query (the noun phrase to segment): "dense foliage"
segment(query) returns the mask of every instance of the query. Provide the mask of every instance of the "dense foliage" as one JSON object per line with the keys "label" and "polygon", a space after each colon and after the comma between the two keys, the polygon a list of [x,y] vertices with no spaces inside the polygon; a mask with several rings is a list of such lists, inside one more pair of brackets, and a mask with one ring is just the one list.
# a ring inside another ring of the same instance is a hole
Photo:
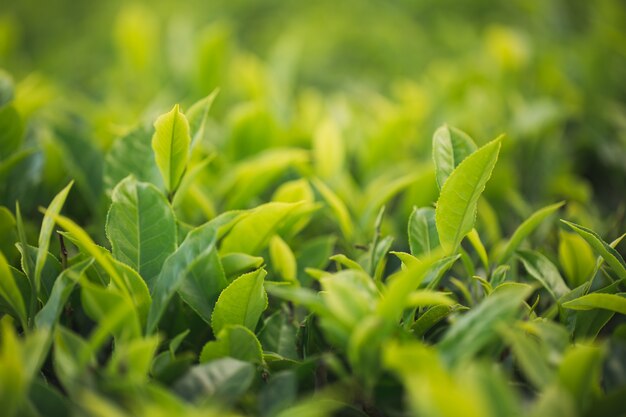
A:
{"label": "dense foliage", "polygon": [[5,416],[422,416],[626,416],[626,263],[623,256],[626,227],[626,9],[619,0],[491,3],[477,0],[469,10],[453,2],[300,2],[190,1],[174,9],[167,3],[121,5],[114,1],[88,7],[63,0],[39,3],[23,0],[0,14],[0,143],[0,408]]}

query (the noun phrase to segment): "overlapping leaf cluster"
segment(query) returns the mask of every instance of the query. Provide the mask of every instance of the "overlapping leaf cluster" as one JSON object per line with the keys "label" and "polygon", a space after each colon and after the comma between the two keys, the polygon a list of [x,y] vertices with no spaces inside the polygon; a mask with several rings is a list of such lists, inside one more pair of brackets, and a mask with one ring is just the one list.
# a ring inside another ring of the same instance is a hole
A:
{"label": "overlapping leaf cluster", "polygon": [[[367,82],[346,88],[338,74],[356,72],[357,65],[338,66],[336,75],[306,66],[328,52],[324,46],[351,39],[339,12],[322,19],[330,32],[320,37],[318,17],[302,18],[286,29],[289,40],[311,25],[319,42],[302,48],[280,39],[265,62],[236,43],[246,32],[220,21],[197,30],[181,14],[162,24],[154,9],[135,5],[120,9],[112,29],[114,58],[82,94],[61,80],[85,70],[66,65],[67,75],[18,74],[26,55],[11,50],[13,20],[0,21],[0,56],[13,59],[17,81],[0,71],[0,404],[6,416],[456,416],[617,416],[626,413],[626,264],[623,258],[624,216],[624,110],[620,100],[620,66],[607,64],[608,72],[596,69],[598,55],[613,63],[619,60],[594,45],[614,46],[626,17],[618,2],[603,0],[594,10],[584,36],[576,37],[578,21],[556,31],[537,21],[538,38],[513,26],[493,26],[480,33],[465,20],[431,21],[429,41],[420,45],[429,65],[416,56],[385,55],[382,79],[402,65],[421,67],[422,75],[393,80],[388,93],[381,94]],[[519,23],[571,9],[536,5],[534,11],[514,0],[510,7],[520,7]],[[392,9],[379,10],[381,32],[393,34],[403,21]],[[442,56],[425,43],[447,44],[451,33],[467,48],[460,52],[450,45]],[[341,50],[370,57],[371,40]],[[424,6],[402,5],[405,16],[420,15]],[[352,3],[351,13],[371,14],[370,6]],[[98,44],[94,41],[55,52],[63,54]],[[50,64],[45,54],[37,56],[43,68]],[[307,7],[325,9],[327,1]],[[108,61],[107,52],[92,59]]]}

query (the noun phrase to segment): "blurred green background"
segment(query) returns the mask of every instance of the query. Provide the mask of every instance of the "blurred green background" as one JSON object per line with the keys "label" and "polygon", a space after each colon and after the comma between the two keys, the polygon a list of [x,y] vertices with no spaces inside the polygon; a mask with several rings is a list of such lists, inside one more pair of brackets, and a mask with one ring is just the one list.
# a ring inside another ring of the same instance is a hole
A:
{"label": "blurred green background", "polygon": [[[271,147],[310,148],[317,129],[327,119],[338,127],[345,143],[346,175],[330,183],[345,200],[354,201],[354,194],[383,177],[396,177],[415,168],[417,160],[429,165],[431,134],[444,122],[466,131],[481,145],[501,133],[507,133],[503,157],[487,194],[496,209],[514,212],[508,224],[513,225],[539,205],[566,198],[571,215],[584,219],[604,233],[623,229],[626,174],[626,10],[623,0],[571,1],[365,1],[204,1],[96,2],[19,0],[0,5],[0,64],[15,80],[15,106],[25,123],[24,147],[35,146],[38,151],[21,162],[28,169],[5,179],[2,203],[11,207],[17,197],[34,213],[71,178],[77,178],[82,201],[73,205],[77,217],[102,219],[104,204],[99,196],[109,187],[103,179],[104,158],[114,142],[139,122],[150,127],[156,116],[180,101],[184,109],[219,86],[220,93],[214,106],[205,151],[218,151],[213,180],[204,180],[206,196],[218,209],[252,205],[259,202],[245,199],[232,204],[212,186],[239,162]],[[414,204],[430,204],[437,195],[432,180],[414,193],[403,214]],[[607,219],[601,226],[592,217]]]}

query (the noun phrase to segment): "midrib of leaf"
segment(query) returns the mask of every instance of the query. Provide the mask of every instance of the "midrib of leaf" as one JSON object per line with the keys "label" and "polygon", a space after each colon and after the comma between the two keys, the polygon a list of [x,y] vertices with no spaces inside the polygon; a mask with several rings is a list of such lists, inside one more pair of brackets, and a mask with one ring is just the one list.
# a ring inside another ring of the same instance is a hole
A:
{"label": "midrib of leaf", "polygon": [[422,221],[424,224],[426,232],[426,250],[428,255],[430,255],[431,251],[430,238],[430,231],[428,223],[428,220],[426,216],[422,216]]}
{"label": "midrib of leaf", "polygon": [[172,170],[171,168],[173,164],[174,152],[174,141],[176,129],[176,126],[179,110],[178,106],[176,106],[176,111],[174,114],[171,131],[169,148],[170,148],[169,156],[168,161],[168,178],[169,186],[168,188],[172,189],[174,185],[172,178]]}
{"label": "midrib of leaf", "polygon": [[141,217],[139,208],[141,204],[140,203],[140,198],[138,189],[138,185],[135,185],[133,193],[135,194],[136,205],[134,205],[136,213],[137,245],[137,267],[139,273],[142,269],[141,266],[141,225],[140,221]]}
{"label": "midrib of leaf", "polygon": [[[480,181],[476,181],[473,187],[472,186],[472,191],[470,195],[470,198],[466,199],[457,191],[455,189],[455,192],[459,198],[466,206],[459,212],[462,216],[462,220],[469,207],[469,203],[472,195],[476,192],[477,187]],[[459,240],[461,233],[462,227],[464,222],[462,221],[460,227],[456,229],[454,239],[455,242]],[[483,175],[481,175],[476,178],[480,179]],[[458,248],[454,247],[453,252]],[[476,217],[476,213],[474,213],[473,216]],[[452,173],[449,175],[452,176]]]}

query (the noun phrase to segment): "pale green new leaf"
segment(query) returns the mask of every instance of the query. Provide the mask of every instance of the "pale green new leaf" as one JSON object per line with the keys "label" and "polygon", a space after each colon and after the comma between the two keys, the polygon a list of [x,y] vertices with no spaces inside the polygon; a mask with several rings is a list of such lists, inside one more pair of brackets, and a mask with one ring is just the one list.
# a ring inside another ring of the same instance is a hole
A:
{"label": "pale green new leaf", "polygon": [[349,241],[351,239],[354,232],[354,226],[349,211],[344,203],[326,184],[317,178],[314,178],[310,180],[326,202],[333,213],[345,238]]}
{"label": "pale green new leaf", "polygon": [[64,270],[57,278],[53,285],[52,290],[47,302],[35,317],[35,324],[38,328],[47,327],[51,327],[55,325],[71,293],[83,272],[93,263],[93,258],[88,258]]}
{"label": "pale green new leaf", "polygon": [[613,294],[599,293],[591,293],[564,303],[561,305],[565,308],[576,310],[583,310],[602,309],[617,312],[626,315],[626,294],[624,293]]}
{"label": "pale green new leaf", "polygon": [[286,281],[297,283],[297,264],[295,256],[288,244],[278,235],[274,235],[270,240],[269,247],[270,258],[274,269],[278,274],[281,277]]}
{"label": "pale green new leaf", "polygon": [[253,333],[246,327],[239,325],[228,325],[219,332],[216,341],[211,341],[205,344],[200,355],[200,363],[207,362],[224,357],[229,357],[240,360],[253,363],[261,364],[263,360],[261,344]]}
{"label": "pale green new leaf", "polygon": [[264,258],[241,253],[230,253],[221,257],[220,260],[227,280],[231,281],[233,279],[245,273],[250,272],[263,266],[264,262]]}
{"label": "pale green new leaf", "polygon": [[512,285],[495,291],[474,308],[453,323],[448,329],[444,337],[438,345],[440,351],[447,363],[452,364],[457,364],[467,360],[497,338],[496,328],[500,323],[506,324],[516,318],[523,300],[530,294],[531,286],[521,285]]}
{"label": "pale green new leaf", "polygon": [[511,348],[522,371],[533,385],[539,389],[543,389],[550,384],[554,378],[555,370],[551,368],[547,358],[541,350],[539,344],[532,336],[517,328],[512,328],[506,325],[501,325],[499,330],[502,335]]}
{"label": "pale green new leaf", "polygon": [[209,110],[210,110],[215,99],[219,92],[219,89],[216,89],[207,96],[198,101],[191,106],[186,113],[189,124],[190,132],[192,136],[191,147],[195,146],[204,136],[206,122],[208,117]]}
{"label": "pale green new leaf", "polygon": [[60,192],[53,199],[45,213],[39,235],[38,246],[35,268],[35,287],[38,293],[41,285],[41,274],[43,270],[45,262],[48,256],[48,249],[55,222],[53,217],[59,214],[64,204],[68,194],[73,184],[73,180]]}
{"label": "pale green new leaf", "polygon": [[157,188],[149,183],[137,182],[134,178],[129,176],[116,186],[112,194],[112,203],[106,220],[106,233],[111,244],[113,256],[136,270],[150,287],[159,273],[166,258],[176,250],[177,233],[175,217],[171,207],[165,198]]}
{"label": "pale green new leaf", "polygon": [[159,117],[154,124],[155,132],[152,138],[152,148],[154,152],[156,162],[161,174],[168,192],[173,193],[176,189],[185,170],[189,155],[190,144],[191,140],[189,124],[186,117],[180,112],[178,104],[171,111]]}
{"label": "pale green new leaf", "polygon": [[416,208],[415,207],[409,218],[408,225],[408,235],[411,254],[416,257],[423,255],[430,255],[431,251],[439,246],[439,239],[435,219],[435,209],[430,207]]}
{"label": "pale green new leaf", "polygon": [[345,158],[345,144],[339,126],[331,119],[325,119],[316,130],[313,136],[312,145],[316,174],[321,178],[328,179],[335,177],[342,172]]}
{"label": "pale green new leaf", "polygon": [[495,140],[487,144],[463,160],[450,175],[442,187],[436,210],[436,222],[440,243],[444,250],[450,254],[456,252],[461,241],[472,229],[475,223],[478,200],[483,191],[496,163],[501,145],[501,136]]}
{"label": "pale green new leaf", "polygon": [[455,304],[455,302],[449,295],[449,293],[446,293],[429,290],[418,290],[410,293],[408,297],[407,305],[413,307],[422,307],[434,305],[440,305],[451,306]]}
{"label": "pale green new leaf", "polygon": [[17,317],[24,326],[27,321],[27,315],[25,303],[14,276],[10,270],[8,262],[2,253],[0,253],[0,295],[4,300],[13,310]]}
{"label": "pale green new leaf", "polygon": [[541,283],[543,287],[547,289],[550,294],[557,300],[571,290],[569,288],[564,281],[555,265],[547,258],[539,252],[533,251],[520,250],[518,253],[521,260],[525,268],[532,277]]}
{"label": "pale green new leaf", "polygon": [[267,294],[263,285],[265,277],[267,273],[263,268],[259,270],[243,275],[235,280],[225,289],[221,293],[216,303],[211,322],[214,334],[218,334],[226,325],[242,325],[253,331],[254,331],[258,321],[263,311],[267,308],[268,302]]}
{"label": "pale green new leaf", "polygon": [[564,202],[560,202],[545,207],[536,211],[521,224],[515,231],[508,242],[498,261],[499,264],[506,263],[526,237],[530,235],[544,220],[564,205]]}
{"label": "pale green new leaf", "polygon": [[559,262],[568,280],[573,287],[577,287],[585,282],[594,275],[594,271],[597,263],[596,258],[590,246],[579,234],[560,231],[558,251]]}
{"label": "pale green new leaf", "polygon": [[580,235],[605,261],[621,279],[626,280],[626,263],[620,254],[597,234],[591,230],[579,225],[564,220],[560,220]]}
{"label": "pale green new leaf", "polygon": [[477,149],[476,145],[469,135],[462,131],[456,128],[445,125],[437,129],[433,135],[432,148],[432,152],[433,160],[435,164],[437,183],[440,189],[453,171],[463,160]]}
{"label": "pale green new leaf", "polygon": [[280,225],[293,211],[304,203],[285,203],[274,202],[261,205],[250,211],[248,215],[234,225],[230,232],[223,238],[219,252],[223,255],[233,252],[242,252],[251,255],[258,255],[262,249],[264,249],[271,237]]}

